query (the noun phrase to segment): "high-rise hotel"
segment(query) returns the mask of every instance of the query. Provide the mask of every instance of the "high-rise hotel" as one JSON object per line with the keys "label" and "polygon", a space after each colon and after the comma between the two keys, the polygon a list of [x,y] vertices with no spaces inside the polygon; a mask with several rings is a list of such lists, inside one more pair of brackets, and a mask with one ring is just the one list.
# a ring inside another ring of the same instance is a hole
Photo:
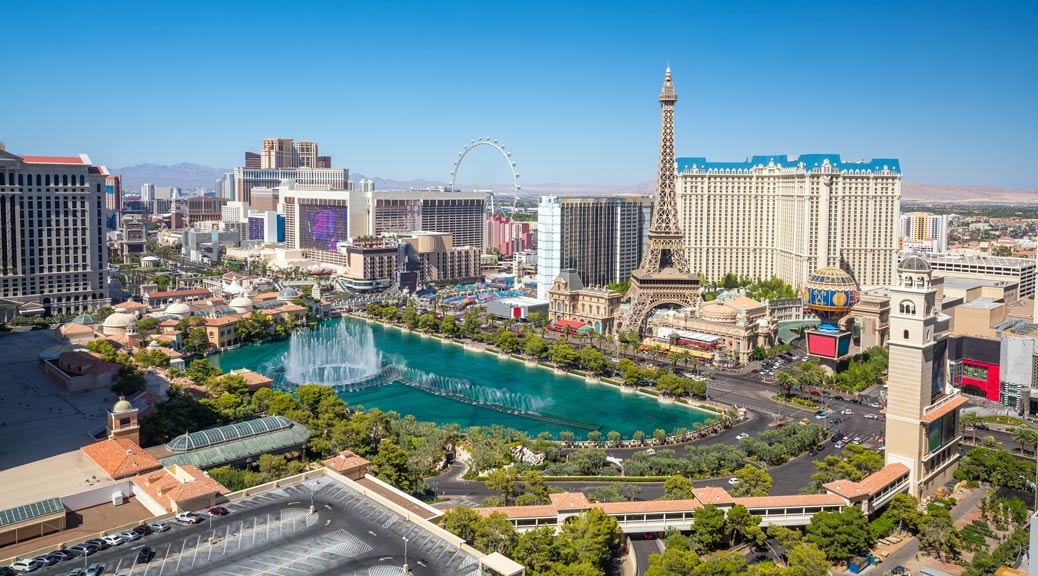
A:
{"label": "high-rise hotel", "polygon": [[75,157],[39,156],[18,156],[0,148],[0,298],[26,303],[35,302],[51,313],[76,313],[109,304],[106,273],[107,263],[104,222],[107,170],[102,166],[95,166],[85,153]]}
{"label": "high-rise hotel", "polygon": [[775,276],[794,286],[799,286],[811,271],[825,267],[843,268],[864,288],[893,285],[897,260],[901,172],[898,159],[847,162],[834,154],[814,154],[791,158],[784,156],[755,156],[745,162],[714,162],[701,158],[676,158],[678,219],[684,234],[692,273],[700,274],[705,281],[717,281],[729,273],[759,279]]}

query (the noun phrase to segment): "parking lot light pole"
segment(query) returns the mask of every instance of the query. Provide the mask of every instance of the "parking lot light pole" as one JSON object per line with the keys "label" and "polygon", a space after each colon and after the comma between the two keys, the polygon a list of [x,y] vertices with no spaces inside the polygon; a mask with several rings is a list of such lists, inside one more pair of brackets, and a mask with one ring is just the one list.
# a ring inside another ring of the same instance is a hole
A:
{"label": "parking lot light pole", "polygon": [[409,568],[407,560],[407,549],[408,541],[407,537],[403,536],[402,538],[404,542],[404,557],[403,572],[405,576],[409,573]]}

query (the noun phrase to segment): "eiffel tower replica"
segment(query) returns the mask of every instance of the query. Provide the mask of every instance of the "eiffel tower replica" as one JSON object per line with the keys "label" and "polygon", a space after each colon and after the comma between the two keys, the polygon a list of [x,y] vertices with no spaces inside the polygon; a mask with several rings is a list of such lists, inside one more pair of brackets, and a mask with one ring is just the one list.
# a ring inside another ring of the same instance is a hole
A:
{"label": "eiffel tower replica", "polygon": [[650,312],[661,305],[672,305],[680,308],[694,306],[698,302],[700,291],[700,278],[690,273],[682,234],[678,226],[675,185],[676,173],[674,147],[674,109],[677,98],[668,66],[659,100],[662,112],[660,147],[656,195],[646,249],[639,267],[632,271],[631,285],[623,300],[630,305],[619,329],[626,332],[634,330],[641,331]]}

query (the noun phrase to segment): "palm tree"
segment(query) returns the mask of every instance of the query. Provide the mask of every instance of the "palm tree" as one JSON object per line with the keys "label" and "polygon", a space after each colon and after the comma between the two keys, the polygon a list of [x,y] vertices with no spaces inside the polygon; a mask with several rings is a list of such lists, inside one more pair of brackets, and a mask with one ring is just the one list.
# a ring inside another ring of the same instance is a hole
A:
{"label": "palm tree", "polygon": [[977,430],[976,426],[980,420],[980,416],[974,410],[960,413],[960,422],[963,428],[970,427],[972,430],[972,443],[976,445],[976,434]]}
{"label": "palm tree", "polygon": [[1022,454],[1026,445],[1028,446],[1038,444],[1038,433],[1029,428],[1017,427],[1011,433],[1013,440],[1019,443]]}
{"label": "palm tree", "polygon": [[780,389],[780,395],[788,398],[790,395],[793,388],[801,385],[800,378],[791,372],[784,370],[775,373],[775,380]]}

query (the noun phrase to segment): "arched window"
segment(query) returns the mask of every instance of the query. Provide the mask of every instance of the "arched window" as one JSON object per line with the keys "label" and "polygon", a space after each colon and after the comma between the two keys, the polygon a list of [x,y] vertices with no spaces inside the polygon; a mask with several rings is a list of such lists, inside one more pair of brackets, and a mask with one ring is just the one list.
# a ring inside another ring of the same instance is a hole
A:
{"label": "arched window", "polygon": [[899,308],[900,313],[905,314],[910,314],[914,315],[916,313],[916,309],[915,304],[909,300],[905,300],[900,303]]}
{"label": "arched window", "polygon": [[41,174],[37,174],[36,177],[36,186],[42,186],[42,176]]}
{"label": "arched window", "polygon": [[85,185],[85,176],[81,174],[79,176],[79,185],[81,186]]}
{"label": "arched window", "polygon": [[904,283],[906,287],[913,287],[913,281],[912,277],[908,276],[904,276]]}
{"label": "arched window", "polygon": [[62,176],[62,180],[63,186],[68,186],[68,176],[67,174]]}

